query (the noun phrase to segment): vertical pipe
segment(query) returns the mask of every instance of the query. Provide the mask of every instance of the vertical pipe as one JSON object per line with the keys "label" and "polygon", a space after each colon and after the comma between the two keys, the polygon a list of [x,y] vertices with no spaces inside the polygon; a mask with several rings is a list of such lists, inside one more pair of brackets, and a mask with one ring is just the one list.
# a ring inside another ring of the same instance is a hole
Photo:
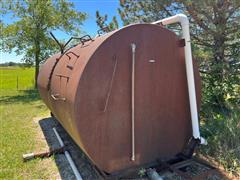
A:
{"label": "vertical pipe", "polygon": [[131,160],[134,161],[135,161],[135,98],[134,100],[135,96],[134,92],[135,88],[135,52],[136,46],[133,42],[131,45],[132,51],[132,71],[131,88],[131,105],[132,109],[131,107],[132,112],[131,116],[132,124],[132,153]]}
{"label": "vertical pipe", "polygon": [[185,55],[185,62],[187,78],[188,85],[189,99],[191,115],[192,122],[193,136],[196,139],[201,139],[200,135],[198,117],[197,104],[196,99],[196,95],[195,84],[192,59],[191,43],[190,38],[189,28],[189,24],[188,22],[186,23],[181,23],[182,28],[183,32],[183,36],[184,36],[186,44],[184,49]]}
{"label": "vertical pipe", "polygon": [[184,47],[185,57],[185,64],[186,68],[187,80],[189,96],[190,110],[191,114],[192,126],[193,137],[200,140],[202,145],[203,144],[207,144],[206,140],[200,136],[199,124],[197,106],[196,97],[195,84],[193,68],[192,57],[191,45],[190,38],[189,25],[189,21],[186,15],[182,14],[177,14],[177,15],[154,22],[151,24],[159,24],[166,25],[175,23],[179,23],[181,24],[184,40],[185,38],[186,46]]}

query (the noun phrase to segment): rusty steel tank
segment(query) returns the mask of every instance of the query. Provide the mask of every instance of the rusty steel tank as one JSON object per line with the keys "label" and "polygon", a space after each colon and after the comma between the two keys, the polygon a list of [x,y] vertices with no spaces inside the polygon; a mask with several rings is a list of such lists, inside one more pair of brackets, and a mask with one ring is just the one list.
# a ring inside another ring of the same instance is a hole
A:
{"label": "rusty steel tank", "polygon": [[[181,152],[192,136],[191,120],[184,55],[184,45],[174,32],[158,25],[150,24],[134,24],[92,39],[87,40],[64,52],[53,55],[42,65],[38,78],[38,86],[41,97],[53,114],[77,144],[97,167],[104,172],[111,173],[152,162],[158,159],[172,157]],[[194,61],[194,68],[198,108],[200,101],[200,81],[198,69]],[[135,51],[132,50],[135,45]]]}

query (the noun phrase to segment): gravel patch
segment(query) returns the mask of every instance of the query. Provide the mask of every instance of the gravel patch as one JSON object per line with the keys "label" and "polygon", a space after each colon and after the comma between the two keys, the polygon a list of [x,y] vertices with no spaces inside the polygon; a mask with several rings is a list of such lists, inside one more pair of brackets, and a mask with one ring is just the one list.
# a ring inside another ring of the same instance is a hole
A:
{"label": "gravel patch", "polygon": [[[39,124],[42,130],[46,140],[49,147],[50,148],[56,148],[60,147],[60,145],[52,129],[54,126],[62,139],[65,145],[66,149],[70,154],[83,179],[90,180],[100,179],[100,178],[96,170],[94,169],[85,155],[82,151],[75,143],[67,133],[58,121],[57,122],[53,117],[46,118],[39,120]],[[54,156],[54,159],[58,168],[61,178],[62,179],[70,180],[74,180],[76,179],[70,166],[64,154],[58,154]]]}

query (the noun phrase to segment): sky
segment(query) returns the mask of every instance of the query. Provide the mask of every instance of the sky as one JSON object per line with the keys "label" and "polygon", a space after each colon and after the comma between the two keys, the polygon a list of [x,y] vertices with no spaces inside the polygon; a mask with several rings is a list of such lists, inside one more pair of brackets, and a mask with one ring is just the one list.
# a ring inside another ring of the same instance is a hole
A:
{"label": "sky", "polygon": [[[95,14],[97,10],[99,11],[101,15],[107,14],[108,16],[108,20],[111,20],[113,16],[117,16],[118,22],[122,22],[121,21],[117,11],[117,9],[119,6],[119,0],[70,0],[75,4],[75,8],[79,11],[88,13],[88,19],[83,23],[82,30],[83,31],[92,36],[96,34],[96,32],[99,28],[96,24],[96,19]],[[0,63],[9,62],[9,61],[16,62],[21,62],[21,60],[23,56],[21,55],[16,55],[14,52],[10,53],[5,53],[1,52],[0,57]],[[69,36],[63,32],[59,31],[55,31],[54,34],[58,39],[64,39],[68,40]],[[6,15],[3,19],[4,23],[10,24],[13,21],[10,17]],[[121,23],[118,25],[122,26],[122,24]]]}

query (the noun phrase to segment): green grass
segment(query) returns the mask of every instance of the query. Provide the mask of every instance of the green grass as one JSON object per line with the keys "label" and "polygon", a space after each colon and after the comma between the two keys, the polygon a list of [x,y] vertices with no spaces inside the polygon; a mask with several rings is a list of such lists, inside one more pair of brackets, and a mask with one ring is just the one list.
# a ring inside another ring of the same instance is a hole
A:
{"label": "green grass", "polygon": [[28,68],[16,67],[12,66],[14,67],[0,67],[0,89],[13,90],[23,90],[27,89],[35,87],[34,86],[34,68]]}
{"label": "green grass", "polygon": [[21,79],[21,89],[31,88],[33,84],[32,80],[34,76],[33,68],[27,69],[15,68],[17,69],[1,69],[0,105],[0,179],[52,179],[54,174],[58,171],[53,158],[47,159],[38,159],[30,161],[24,163],[22,160],[22,154],[38,151],[40,149],[42,150],[47,148],[43,140],[39,140],[39,133],[40,129],[38,123],[32,120],[35,117],[46,117],[49,113],[46,107],[40,99],[39,95],[37,90],[17,90],[14,81],[17,74]]}

